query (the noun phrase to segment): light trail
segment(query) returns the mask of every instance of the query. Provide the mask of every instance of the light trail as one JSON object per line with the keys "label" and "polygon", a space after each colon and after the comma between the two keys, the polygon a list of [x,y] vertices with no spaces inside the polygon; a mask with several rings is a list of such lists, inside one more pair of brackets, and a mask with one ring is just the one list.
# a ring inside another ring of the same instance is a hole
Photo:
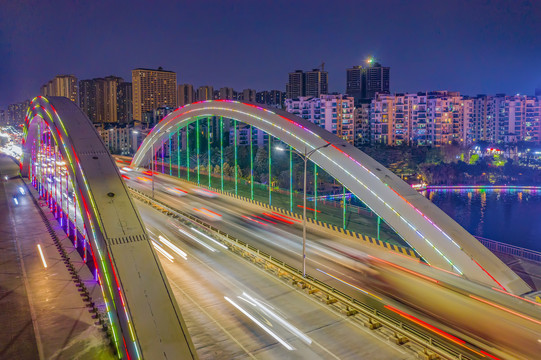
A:
{"label": "light trail", "polygon": [[295,218],[284,215],[280,213],[276,212],[273,211],[272,213],[279,216],[296,222],[301,223],[301,221]]}
{"label": "light trail", "polygon": [[510,293],[494,287],[492,289],[499,292],[513,297],[527,302],[537,306],[541,306],[541,303],[536,302]]}
{"label": "light trail", "polygon": [[158,236],[158,237],[161,242],[168,247],[173,251],[183,258],[185,260],[187,260],[187,254],[179,248],[173,244],[171,242],[161,235]]}
{"label": "light trail", "polygon": [[280,323],[290,331],[306,343],[310,345],[312,342],[312,340],[302,332],[294,326],[281,317],[270,309],[265,305],[258,300],[243,292],[243,296],[247,298],[252,301],[266,313],[272,317]]}
{"label": "light trail", "polygon": [[277,223],[268,219],[266,219],[262,217],[256,215],[252,215],[256,218],[263,220],[272,224],[276,225]]}
{"label": "light trail", "polygon": [[294,348],[282,339],[276,334],[263,324],[251,315],[249,313],[228,297],[224,296],[224,299],[234,306],[236,308],[270,335],[287,349],[291,351],[292,350],[294,350]]}
{"label": "light trail", "polygon": [[[467,346],[465,341],[454,336],[425,322],[413,316],[393,307],[388,305],[384,305],[384,307],[415,323],[418,325],[423,327],[461,346],[483,357],[487,357],[485,355]],[[491,358],[498,359],[492,356],[491,356]]]}
{"label": "light trail", "polygon": [[47,264],[42,251],[40,243],[39,245],[38,243],[37,247],[43,264],[44,268],[47,268]]}
{"label": "light trail", "polygon": [[213,242],[219,246],[225,249],[227,249],[229,248],[225,245],[221,243],[209,236],[192,227],[191,229],[202,236]]}
{"label": "light trail", "polygon": [[366,255],[369,257],[401,270],[409,273],[427,280],[435,283],[439,283],[439,281],[414,271],[408,269],[404,267],[400,266],[388,261],[375,257],[371,255]]}
{"label": "light trail", "polygon": [[294,224],[294,222],[290,221],[287,220],[271,214],[267,213],[263,213],[263,215],[265,215],[275,219],[283,222],[289,224]]}
{"label": "light trail", "polygon": [[155,249],[167,258],[170,262],[174,262],[173,259],[174,259],[172,255],[171,255],[164,249],[160,246],[154,241],[152,240],[153,245]]}
{"label": "light trail", "polygon": [[376,298],[382,301],[382,298],[379,297],[367,291],[352,284],[341,279],[322,270],[318,268],[316,270],[341,282],[366,294]]}
{"label": "light trail", "polygon": [[483,299],[473,295],[469,295],[469,297],[476,300],[484,303],[509,313],[522,318],[526,320],[530,321],[539,325],[541,325],[541,321],[532,318],[502,306]]}
{"label": "light trail", "polygon": [[268,224],[263,223],[248,216],[244,215],[242,215],[242,217],[257,223],[265,226],[268,226]]}
{"label": "light trail", "polygon": [[195,241],[199,244],[212,251],[212,252],[216,252],[217,250],[205,243],[193,235],[177,227],[177,228],[181,233]]}

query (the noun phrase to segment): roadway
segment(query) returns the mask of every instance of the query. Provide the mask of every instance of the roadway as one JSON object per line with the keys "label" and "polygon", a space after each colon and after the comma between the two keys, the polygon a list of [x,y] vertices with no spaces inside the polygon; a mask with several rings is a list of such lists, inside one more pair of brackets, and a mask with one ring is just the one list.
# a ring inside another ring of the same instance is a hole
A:
{"label": "roadway", "polygon": [[[334,287],[385,312],[390,316],[403,320],[408,319],[425,332],[439,332],[451,347],[465,351],[474,357],[487,358],[493,356],[512,359],[536,359],[541,349],[541,322],[539,314],[541,308],[537,305],[485,287],[390,252],[368,247],[336,234],[311,227],[308,232],[307,272]],[[174,178],[160,175],[155,187],[155,198],[183,211],[188,211],[224,231],[276,257],[297,268],[301,267],[301,226],[293,219],[288,219],[253,205],[226,196],[210,193]],[[149,176],[136,172],[127,172],[125,180],[127,184],[150,195],[152,184]]]}
{"label": "roadway", "polygon": [[200,358],[242,358],[275,359],[279,358],[302,359],[348,359],[367,358],[390,359],[414,359],[413,353],[387,343],[386,339],[376,335],[357,322],[330,309],[310,296],[296,290],[248,261],[239,261],[238,256],[223,248],[222,244],[205,237],[195,230],[182,226],[179,222],[168,218],[149,206],[135,201],[155,247],[161,255],[162,263],[174,292]]}

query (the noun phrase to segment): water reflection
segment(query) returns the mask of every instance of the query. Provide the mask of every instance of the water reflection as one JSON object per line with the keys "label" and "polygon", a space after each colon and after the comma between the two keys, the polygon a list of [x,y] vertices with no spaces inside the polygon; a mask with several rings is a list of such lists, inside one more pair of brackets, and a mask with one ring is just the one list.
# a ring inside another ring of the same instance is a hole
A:
{"label": "water reflection", "polygon": [[531,249],[541,251],[541,192],[537,190],[521,190],[517,189],[509,190],[500,189],[496,190],[478,189],[440,189],[425,191],[421,193],[434,203],[472,234]]}

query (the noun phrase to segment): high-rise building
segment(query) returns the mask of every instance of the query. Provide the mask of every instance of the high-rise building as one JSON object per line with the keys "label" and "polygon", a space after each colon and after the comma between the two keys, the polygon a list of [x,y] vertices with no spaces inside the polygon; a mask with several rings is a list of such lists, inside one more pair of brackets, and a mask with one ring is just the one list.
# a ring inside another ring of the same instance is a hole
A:
{"label": "high-rise building", "polygon": [[262,91],[256,93],[256,102],[262,104],[278,108],[282,108],[284,103],[285,97],[285,92],[277,90],[271,90],[269,91]]}
{"label": "high-rise building", "polygon": [[365,87],[363,87],[363,78],[365,78],[365,69],[360,65],[358,66],[354,66],[351,68],[346,69],[346,94],[349,96],[354,97],[356,101],[366,98],[364,91]]}
{"label": "high-rise building", "polygon": [[354,113],[354,98],[339,94],[337,95],[321,95],[318,97],[302,97],[285,100],[285,107],[287,111],[311,122],[344,139],[354,145],[354,132],[355,128]]}
{"label": "high-rise building", "polygon": [[224,100],[231,100],[235,99],[234,92],[233,88],[227,87],[221,87],[219,91],[219,99]]}
{"label": "high-rise building", "polygon": [[94,122],[96,114],[96,90],[94,80],[88,79],[90,80],[83,80],[79,81],[79,102],[81,110],[87,115],[90,120]]}
{"label": "high-rise building", "polygon": [[194,89],[192,84],[180,84],[179,86],[178,84],[177,99],[177,106],[182,106],[193,103],[195,100],[195,96]]}
{"label": "high-rise building", "polygon": [[104,78],[105,83],[104,84],[104,122],[113,123],[118,123],[118,89],[119,85],[123,82],[123,78],[112,76],[108,76]]}
{"label": "high-rise building", "polygon": [[20,103],[10,104],[4,112],[4,117],[5,125],[9,125],[16,126],[24,123],[25,116],[28,109],[30,105],[30,100],[27,100]]}
{"label": "high-rise building", "polygon": [[128,123],[132,122],[133,118],[133,100],[132,95],[133,91],[131,82],[121,82],[117,88],[118,122],[121,123]]}
{"label": "high-rise building", "polygon": [[47,83],[41,87],[40,91],[42,96],[60,96],[65,97],[78,104],[79,99],[77,78],[73,75],[58,75]]}
{"label": "high-rise building", "polygon": [[176,107],[177,101],[177,80],[175,72],[163,70],[161,67],[155,70],[153,69],[146,69],[140,68],[132,70],[133,104],[133,116],[135,121],[142,121],[143,117],[143,113],[154,110],[160,107]]}
{"label": "high-rise building", "polygon": [[390,94],[390,67],[384,67],[371,58],[367,60],[368,67],[364,67],[360,65],[346,69],[346,93],[356,99],[357,103],[361,100],[374,98],[376,93],[385,94]]}
{"label": "high-rise building", "polygon": [[242,93],[242,98],[239,98],[240,101],[249,102],[256,102],[256,91],[253,89],[244,89]]}
{"label": "high-rise building", "polygon": [[114,76],[109,76],[104,78],[97,78],[89,80],[81,80],[79,83],[79,101],[81,109],[89,118],[93,123],[115,123],[120,122],[125,123],[133,121],[132,94],[132,88],[131,83],[123,82],[122,78]]}
{"label": "high-rise building", "polygon": [[131,135],[132,126],[129,124],[113,124],[111,123],[105,124],[95,124],[97,130],[103,140],[105,145],[109,150],[112,154],[127,155],[132,154],[132,133]]}
{"label": "high-rise building", "polygon": [[370,129],[371,143],[380,142],[389,145],[399,145],[404,144],[420,146],[424,145],[437,146],[454,143],[463,143],[462,121],[463,117],[462,98],[457,92],[437,91],[436,92],[403,94],[399,93],[392,95],[378,93],[371,102],[370,113]]}
{"label": "high-rise building", "polygon": [[311,96],[318,97],[321,95],[328,94],[328,72],[318,69],[312,69],[314,70],[305,72],[305,91],[304,96]]}
{"label": "high-rise building", "polygon": [[390,92],[390,67],[383,67],[378,63],[373,61],[373,59],[368,60],[369,65],[366,69],[366,98],[373,99],[376,93],[389,94]]}
{"label": "high-rise building", "polygon": [[197,101],[213,100],[214,98],[214,90],[212,86],[204,85],[206,86],[200,86],[197,90]]}
{"label": "high-rise building", "polygon": [[304,72],[301,70],[296,70],[295,72],[289,73],[288,83],[286,85],[286,98],[291,99],[306,96],[310,96],[319,97],[320,95],[328,93],[328,73],[322,69],[313,69],[313,70]]}
{"label": "high-rise building", "polygon": [[361,146],[361,145],[370,143],[370,105],[371,105],[369,100],[358,100],[360,101],[354,100],[358,103],[355,107],[354,114],[354,119],[355,123],[354,130],[354,145],[357,147]]}
{"label": "high-rise building", "polygon": [[286,98],[291,99],[298,98],[305,95],[305,73],[301,70],[296,70],[295,72],[289,73],[289,77],[288,82],[286,85]]}

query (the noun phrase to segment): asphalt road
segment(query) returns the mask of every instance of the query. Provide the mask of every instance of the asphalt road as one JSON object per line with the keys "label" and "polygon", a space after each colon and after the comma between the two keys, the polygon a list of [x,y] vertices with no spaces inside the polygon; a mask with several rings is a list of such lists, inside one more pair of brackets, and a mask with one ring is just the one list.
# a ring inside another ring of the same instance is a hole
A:
{"label": "asphalt road", "polygon": [[[451,347],[463,350],[475,357],[490,358],[489,354],[498,358],[521,359],[537,359],[541,351],[541,307],[496,291],[392,253],[364,246],[336,234],[311,229],[308,233],[307,272],[344,292],[370,304],[395,318],[408,321],[418,328],[435,336],[439,336],[433,326],[444,331],[443,336]],[[155,197],[181,210],[189,212],[205,221],[212,222],[214,226],[296,267],[301,268],[302,233],[300,224],[291,219],[284,221],[264,214],[269,212],[226,196],[206,193],[184,182],[162,176],[156,176]],[[146,175],[131,173],[126,181],[130,185],[151,195],[151,183]]]}
{"label": "asphalt road", "polygon": [[169,219],[147,205],[136,201],[150,236],[161,255],[162,262],[199,355],[203,358],[312,359],[355,359],[362,358],[385,359],[414,359],[413,353],[387,343],[386,339],[376,335],[358,323],[332,310],[308,295],[298,291],[251,263],[243,261],[222,246],[192,229],[184,227],[176,221]]}

